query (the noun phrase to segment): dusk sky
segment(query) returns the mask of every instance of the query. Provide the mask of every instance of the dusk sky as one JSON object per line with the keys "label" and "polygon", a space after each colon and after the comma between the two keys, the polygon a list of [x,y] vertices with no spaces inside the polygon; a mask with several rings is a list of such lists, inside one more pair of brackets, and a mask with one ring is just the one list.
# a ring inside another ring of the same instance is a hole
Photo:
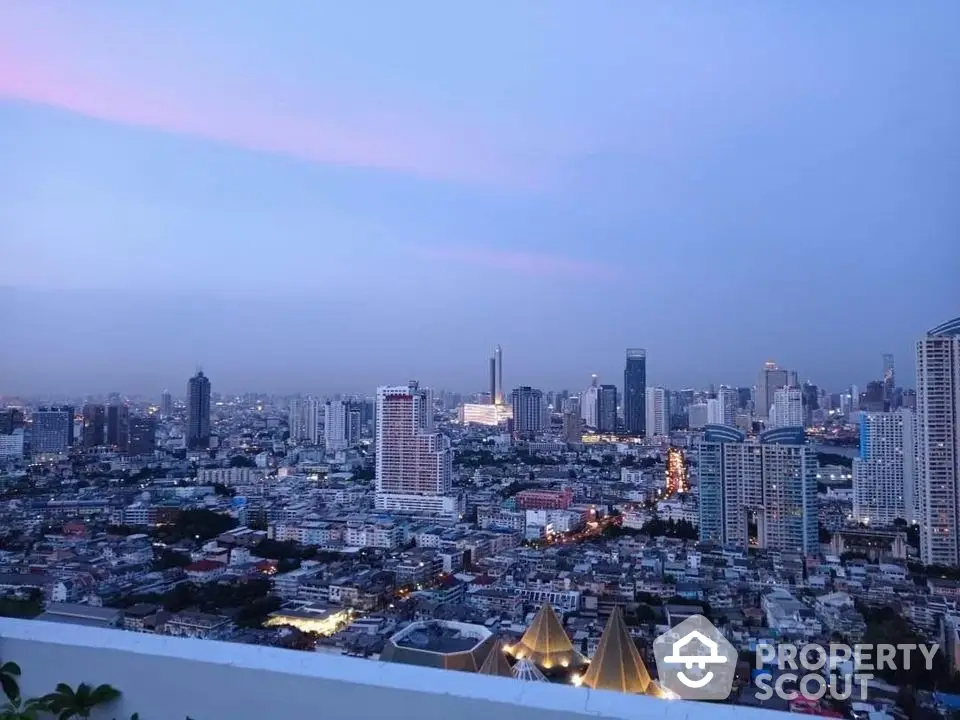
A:
{"label": "dusk sky", "polygon": [[184,392],[186,379],[202,364],[216,391],[363,392],[415,378],[429,386],[466,391],[484,390],[490,350],[502,343],[506,386],[580,389],[593,373],[620,386],[625,347],[648,348],[648,383],[674,387],[751,383],[769,358],[832,391],[880,376],[882,352],[895,353],[900,383],[912,387],[914,341],[927,329],[960,313],[960,1],[849,0],[845,2],[501,0],[473,3],[428,0],[335,2],[280,0],[0,0],[0,394]]}

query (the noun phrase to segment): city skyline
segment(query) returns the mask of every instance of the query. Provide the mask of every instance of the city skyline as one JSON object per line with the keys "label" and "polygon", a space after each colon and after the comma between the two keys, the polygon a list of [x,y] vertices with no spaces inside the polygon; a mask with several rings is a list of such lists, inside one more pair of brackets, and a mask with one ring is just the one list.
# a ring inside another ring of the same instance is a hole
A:
{"label": "city skyline", "polygon": [[[931,1],[918,8],[892,1],[840,8],[746,4],[732,11],[706,6],[628,4],[599,14],[575,2],[504,5],[475,12],[421,0],[419,10],[380,9],[373,23],[360,8],[291,2],[286,12],[251,2],[152,7],[60,2],[11,4],[0,27],[0,152],[8,163],[0,194],[0,302],[8,310],[4,341],[29,352],[30,363],[0,356],[3,393],[149,391],[181,384],[184,371],[202,362],[224,390],[368,389],[416,376],[437,387],[484,388],[483,360],[496,342],[508,350],[509,386],[575,387],[594,371],[607,383],[621,375],[623,347],[649,349],[651,385],[747,384],[758,366],[771,358],[828,388],[875,377],[878,354],[894,353],[900,377],[910,377],[916,331],[956,314],[940,304],[954,289],[959,104],[949,89],[960,65],[949,30],[960,22],[957,3]],[[877,312],[877,285],[889,288],[897,312]],[[498,52],[491,55],[484,33],[498,37]],[[306,28],[329,27],[322,44]]]}

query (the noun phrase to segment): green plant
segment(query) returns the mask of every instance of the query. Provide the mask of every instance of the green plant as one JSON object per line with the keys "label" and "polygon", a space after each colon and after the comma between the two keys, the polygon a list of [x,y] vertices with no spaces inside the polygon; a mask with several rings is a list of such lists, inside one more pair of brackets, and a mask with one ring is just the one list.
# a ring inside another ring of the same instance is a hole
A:
{"label": "green plant", "polygon": [[20,698],[19,678],[21,671],[20,667],[14,662],[7,662],[0,665],[0,685],[2,685],[2,689],[9,702],[15,702]]}
{"label": "green plant", "polygon": [[0,709],[0,720],[37,720],[42,713],[47,713],[49,709],[41,699],[33,698],[24,700],[18,696],[7,703]]}
{"label": "green plant", "polygon": [[59,720],[69,720],[76,717],[83,718],[88,718],[93,709],[99,706],[113,701],[120,697],[121,692],[106,683],[95,687],[85,683],[80,683],[75,690],[65,683],[59,683],[54,691],[43,698],[44,703],[51,713],[55,714]]}

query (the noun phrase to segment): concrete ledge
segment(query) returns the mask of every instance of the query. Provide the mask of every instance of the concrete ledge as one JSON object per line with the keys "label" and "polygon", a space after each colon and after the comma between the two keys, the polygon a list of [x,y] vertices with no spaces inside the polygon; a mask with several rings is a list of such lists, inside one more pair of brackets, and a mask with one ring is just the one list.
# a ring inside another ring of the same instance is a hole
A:
{"label": "concrete ledge", "polygon": [[124,693],[120,701],[92,717],[104,719],[125,718],[138,711],[143,720],[254,720],[293,720],[304,718],[419,720],[444,717],[472,720],[569,720],[588,717],[621,720],[641,718],[726,720],[749,715],[748,720],[782,718],[780,713],[729,706],[665,700],[542,683],[530,683],[512,679],[241,644],[167,637],[126,631],[0,618],[0,660],[17,662],[23,670],[22,691],[27,698],[52,691],[57,682],[109,683]]}

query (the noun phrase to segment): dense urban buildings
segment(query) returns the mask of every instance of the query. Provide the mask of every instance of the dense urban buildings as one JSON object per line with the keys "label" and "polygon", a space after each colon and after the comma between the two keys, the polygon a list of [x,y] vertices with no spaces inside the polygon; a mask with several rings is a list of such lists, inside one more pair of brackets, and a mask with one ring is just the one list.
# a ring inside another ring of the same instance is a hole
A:
{"label": "dense urban buildings", "polygon": [[200,449],[209,447],[211,434],[210,416],[211,410],[211,387],[209,379],[199,370],[196,375],[188,381],[187,396],[187,448],[192,449]]}
{"label": "dense urban buildings", "polygon": [[69,447],[72,433],[73,415],[71,408],[51,407],[43,407],[33,413],[31,420],[31,447],[33,452],[38,454],[47,453],[64,453]]}
{"label": "dense urban buildings", "polygon": [[546,417],[546,407],[542,391],[528,386],[522,386],[512,390],[511,403],[513,411],[513,420],[515,432],[528,435],[533,435],[541,432],[545,429]]}
{"label": "dense urban buildings", "polygon": [[647,435],[646,394],[647,375],[646,360],[646,349],[631,348],[626,350],[626,360],[624,373],[623,394],[624,422],[627,433],[643,437]]}
{"label": "dense urban buildings", "polygon": [[951,566],[960,565],[960,526],[958,493],[960,478],[960,316],[931,329],[917,344],[917,430],[918,484],[920,491],[921,558],[924,563]]}
{"label": "dense urban buildings", "polygon": [[767,420],[774,405],[776,391],[784,387],[797,386],[796,374],[781,368],[774,362],[767,362],[761,370],[757,379],[755,408],[757,416],[763,420]]}
{"label": "dense urban buildings", "polygon": [[314,398],[295,398],[290,401],[288,417],[288,425],[291,439],[316,445],[319,439],[320,415],[320,402]]}

